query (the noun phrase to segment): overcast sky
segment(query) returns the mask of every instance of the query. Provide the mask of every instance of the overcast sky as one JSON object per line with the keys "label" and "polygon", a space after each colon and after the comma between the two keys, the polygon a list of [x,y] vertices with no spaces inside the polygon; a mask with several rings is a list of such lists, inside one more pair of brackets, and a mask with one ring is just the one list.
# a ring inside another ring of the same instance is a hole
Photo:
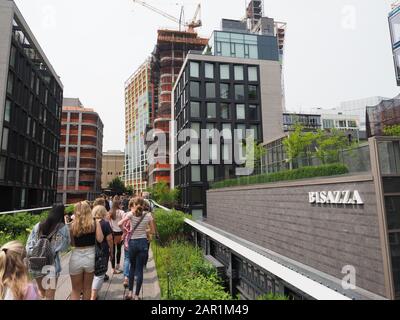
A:
{"label": "overcast sky", "polygon": [[[387,17],[392,0],[336,0],[332,1],[310,0],[265,0],[265,15],[288,23],[284,73],[286,88],[286,105],[288,110],[305,110],[309,107],[333,108],[342,101],[379,95],[390,97],[397,95],[400,89],[396,86]],[[124,83],[151,52],[156,42],[156,32],[159,27],[177,27],[174,23],[159,15],[128,0],[16,0],[17,4],[63,83],[65,97],[79,97],[85,106],[94,108],[100,115],[105,125],[104,136],[104,151],[111,149],[124,150]],[[147,2],[178,17],[180,12],[180,4],[185,4],[186,20],[191,18],[198,2],[202,3],[203,26],[198,32],[207,38],[214,29],[219,29],[221,17],[236,19],[244,17],[245,0],[203,0],[199,1],[171,0],[147,0]]]}

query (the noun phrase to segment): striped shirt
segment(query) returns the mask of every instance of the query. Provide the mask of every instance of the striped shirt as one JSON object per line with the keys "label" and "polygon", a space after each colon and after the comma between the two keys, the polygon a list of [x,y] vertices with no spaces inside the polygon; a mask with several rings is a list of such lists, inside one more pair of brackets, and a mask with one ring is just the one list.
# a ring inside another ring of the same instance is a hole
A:
{"label": "striped shirt", "polygon": [[[150,213],[144,212],[145,217],[143,219],[138,226],[131,236],[131,240],[147,238],[146,230],[149,223],[153,221],[153,217]],[[141,219],[143,217],[138,217],[134,216],[132,212],[129,212],[126,217],[128,217],[131,221],[131,225],[132,229],[134,228]]]}

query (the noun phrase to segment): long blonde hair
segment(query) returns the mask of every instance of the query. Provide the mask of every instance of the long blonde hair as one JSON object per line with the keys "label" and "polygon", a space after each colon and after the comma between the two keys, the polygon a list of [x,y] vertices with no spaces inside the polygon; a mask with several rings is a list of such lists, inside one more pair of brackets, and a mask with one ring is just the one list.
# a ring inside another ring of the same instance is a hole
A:
{"label": "long blonde hair", "polygon": [[28,283],[28,271],[24,260],[26,256],[25,248],[20,241],[13,241],[6,244],[0,248],[0,300],[4,300],[7,288],[9,289],[16,300],[23,300],[25,296]]}
{"label": "long blonde hair", "polygon": [[79,237],[85,234],[93,233],[94,229],[94,223],[93,219],[90,205],[87,201],[83,201],[76,204],[74,208],[74,213],[75,217],[71,227],[73,237]]}
{"label": "long blonde hair", "polygon": [[107,211],[105,207],[101,205],[98,205],[94,207],[92,211],[92,216],[96,219],[101,219],[99,220],[105,219],[106,215],[107,215]]}

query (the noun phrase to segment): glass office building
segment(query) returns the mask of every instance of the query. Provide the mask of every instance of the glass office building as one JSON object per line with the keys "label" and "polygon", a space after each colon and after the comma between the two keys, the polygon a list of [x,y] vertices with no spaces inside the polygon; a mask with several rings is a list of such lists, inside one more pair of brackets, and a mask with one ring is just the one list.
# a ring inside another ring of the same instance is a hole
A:
{"label": "glass office building", "polygon": [[215,31],[211,37],[205,52],[210,55],[248,59],[265,60],[279,61],[279,52],[277,39],[275,36],[251,34],[247,33],[241,33],[239,30],[235,32],[219,31]]}

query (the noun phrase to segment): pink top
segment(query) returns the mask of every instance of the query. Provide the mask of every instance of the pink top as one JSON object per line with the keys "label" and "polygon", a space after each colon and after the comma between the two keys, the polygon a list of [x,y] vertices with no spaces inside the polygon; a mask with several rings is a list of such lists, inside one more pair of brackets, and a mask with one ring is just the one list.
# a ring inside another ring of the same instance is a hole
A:
{"label": "pink top", "polygon": [[[37,289],[35,285],[31,283],[29,283],[27,289],[24,299],[25,300],[38,300],[40,299],[39,296]],[[7,288],[4,300],[16,300],[13,295],[11,291]]]}

